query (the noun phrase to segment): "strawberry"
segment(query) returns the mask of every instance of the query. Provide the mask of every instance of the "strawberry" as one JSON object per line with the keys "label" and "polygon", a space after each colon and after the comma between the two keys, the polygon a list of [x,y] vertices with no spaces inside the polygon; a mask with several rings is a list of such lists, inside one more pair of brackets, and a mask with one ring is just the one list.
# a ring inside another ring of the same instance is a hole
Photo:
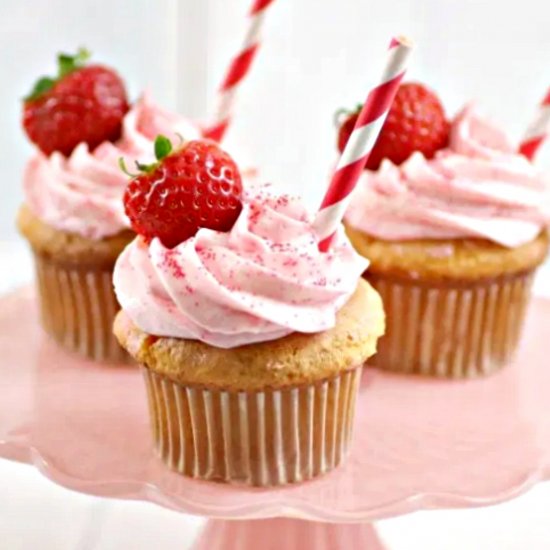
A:
{"label": "strawberry", "polygon": [[120,137],[122,120],[129,108],[124,84],[120,78],[112,69],[98,65],[83,65],[90,55],[87,51],[81,49],[75,57],[64,54],[58,56],[58,74],[56,78],[44,77],[39,79],[30,95],[24,99],[23,126],[30,140],[35,143],[47,156],[56,150],[68,157],[79,143],[86,142],[91,150],[105,141],[115,141]]}
{"label": "strawberry", "polygon": [[[341,110],[336,115],[336,122],[339,126],[338,139],[338,148],[341,153],[344,149],[357,121],[362,105],[359,104],[354,111]],[[342,123],[340,122],[342,115],[345,115],[345,119]]]}
{"label": "strawberry", "polygon": [[[415,83],[407,83],[400,86],[377,141],[367,162],[366,169],[377,170],[384,158],[388,159],[397,165],[402,164],[415,151],[421,152],[428,159],[433,157],[437,151],[445,147],[448,143],[450,126],[441,103],[436,95],[421,84]],[[340,128],[338,139],[338,147],[342,152],[356,121],[360,107],[355,112],[351,113]]]}
{"label": "strawberry", "polygon": [[[196,234],[199,228],[208,228],[220,231],[230,231],[242,210],[241,196],[242,192],[241,176],[237,166],[230,156],[209,140],[185,142],[179,149],[172,151],[172,143],[165,136],[157,136],[155,143],[155,155],[158,162],[150,165],[136,164],[141,173],[133,177],[126,189],[124,196],[125,210],[134,230],[148,241],[157,236],[166,247],[172,248]],[[121,158],[121,167],[127,173],[124,163]]]}

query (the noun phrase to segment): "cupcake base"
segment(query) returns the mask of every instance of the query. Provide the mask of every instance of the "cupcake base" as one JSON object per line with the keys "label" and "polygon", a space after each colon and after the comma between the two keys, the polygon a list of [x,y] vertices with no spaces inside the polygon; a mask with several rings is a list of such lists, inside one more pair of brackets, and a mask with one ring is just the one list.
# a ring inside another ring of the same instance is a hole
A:
{"label": "cupcake base", "polygon": [[[386,550],[375,529],[371,523],[347,523],[321,522],[283,517],[279,518],[244,520],[209,520],[193,547],[193,550],[256,550],[260,548],[264,550],[332,550],[338,549],[351,550],[356,549],[365,550]],[[281,533],[285,533],[281,544]],[[262,541],[261,547],[258,546],[258,541]]]}
{"label": "cupcake base", "polygon": [[183,386],[144,367],[143,372],[147,389],[154,442],[157,453],[169,467],[187,476],[199,479],[268,487],[309,480],[335,468],[346,456],[351,438],[355,405],[361,371],[360,367],[344,372],[337,376],[311,385],[274,390],[256,391],[224,391],[195,386]]}
{"label": "cupcake base", "polygon": [[471,378],[492,373],[507,364],[511,359],[519,341],[528,303],[535,269],[523,273],[472,282],[459,283],[443,282],[436,284],[428,282],[401,279],[369,273],[364,276],[379,292],[383,300],[387,316],[386,334],[379,341],[378,352],[368,363],[379,368],[396,372],[450,378]]}
{"label": "cupcake base", "polygon": [[34,255],[42,324],[46,332],[65,348],[94,360],[116,362],[129,361],[129,356],[120,346],[112,332],[113,320],[119,308],[112,285],[112,269],[94,269],[87,266],[78,267],[65,265],[35,252]]}

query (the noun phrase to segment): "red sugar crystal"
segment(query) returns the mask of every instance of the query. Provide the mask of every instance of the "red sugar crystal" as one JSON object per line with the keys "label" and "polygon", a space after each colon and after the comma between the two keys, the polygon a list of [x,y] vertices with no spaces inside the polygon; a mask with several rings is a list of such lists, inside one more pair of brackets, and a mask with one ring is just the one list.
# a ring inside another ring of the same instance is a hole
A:
{"label": "red sugar crystal", "polygon": [[178,263],[174,256],[174,251],[170,250],[165,254],[164,260],[164,264],[171,272],[173,277],[177,279],[181,279],[185,278],[185,274],[181,267]]}

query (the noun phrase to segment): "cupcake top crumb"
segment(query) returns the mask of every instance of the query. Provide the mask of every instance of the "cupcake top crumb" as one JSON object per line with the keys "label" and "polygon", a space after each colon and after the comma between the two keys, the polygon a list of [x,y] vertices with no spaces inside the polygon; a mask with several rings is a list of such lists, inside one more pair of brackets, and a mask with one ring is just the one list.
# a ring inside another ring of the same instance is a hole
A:
{"label": "cupcake top crumb", "polygon": [[120,343],[140,364],[181,384],[204,386],[213,389],[240,391],[251,391],[269,388],[279,389],[285,387],[312,383],[336,376],[341,372],[361,365],[375,352],[377,339],[384,333],[384,315],[380,296],[366,282],[361,280],[354,294],[338,313],[336,325],[327,331],[314,334],[294,333],[279,339],[227,349],[222,349],[194,340],[151,336],[137,327],[123,310],[115,320],[114,331]]}
{"label": "cupcake top crumb", "polygon": [[82,267],[89,266],[99,269],[112,269],[117,258],[125,247],[134,237],[134,233],[130,230],[124,230],[115,235],[99,240],[91,239],[75,233],[71,233],[57,229],[41,220],[24,204],[19,210],[17,218],[17,225],[20,232],[28,241],[35,253],[51,258],[60,263]]}
{"label": "cupcake top crumb", "polygon": [[548,232],[544,231],[534,240],[515,248],[505,248],[488,240],[471,238],[461,239],[420,239],[405,241],[387,241],[370,236],[347,225],[346,230],[357,251],[370,260],[369,273],[415,280],[420,279],[430,281],[467,281],[518,274],[533,269],[543,262],[548,252],[549,244]]}

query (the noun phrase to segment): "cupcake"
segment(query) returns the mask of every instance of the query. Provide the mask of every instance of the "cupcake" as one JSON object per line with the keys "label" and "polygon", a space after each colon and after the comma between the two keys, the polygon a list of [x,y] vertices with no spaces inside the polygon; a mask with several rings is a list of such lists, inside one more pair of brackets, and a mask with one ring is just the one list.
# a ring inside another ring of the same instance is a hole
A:
{"label": "cupcake", "polygon": [[211,143],[195,141],[162,158],[158,164],[130,182],[126,196],[127,211],[139,236],[123,251],[114,268],[114,286],[122,311],[117,315],[113,329],[120,343],[142,367],[146,383],[155,450],[168,467],[192,478],[267,487],[308,480],[332,469],[341,462],[349,446],[361,368],[366,359],[373,354],[384,324],[383,311],[379,295],[360,277],[369,263],[355,252],[341,228],[329,253],[320,252],[311,217],[299,198],[279,193],[271,186],[256,186],[243,191],[239,171],[231,158]]}
{"label": "cupcake", "polygon": [[25,201],[19,212],[17,223],[22,234],[28,240],[34,255],[42,323],[45,329],[55,340],[68,349],[97,360],[122,360],[125,356],[112,334],[112,321],[119,308],[112,287],[112,272],[116,258],[134,236],[123,208],[122,197],[128,178],[117,165],[121,156],[129,162],[136,158],[155,160],[151,153],[155,135],[161,132],[171,135],[180,134],[191,139],[199,135],[198,130],[180,117],[161,110],[146,95],[133,106],[128,105],[124,83],[112,69],[98,65],[86,65],[86,51],[76,56],[59,55],[59,74],[56,79],[42,78],[24,104],[24,127],[28,136],[38,149],[23,173]]}
{"label": "cupcake", "polygon": [[517,149],[500,129],[480,115],[474,106],[468,105],[449,123],[436,96],[419,84],[406,84],[400,88],[369,164],[354,194],[345,219],[348,234],[357,251],[372,261],[365,277],[381,294],[387,315],[387,330],[371,363],[384,370],[451,378],[474,377],[491,373],[509,362],[518,344],[535,271],[548,254],[549,183],[529,161],[517,153]]}

